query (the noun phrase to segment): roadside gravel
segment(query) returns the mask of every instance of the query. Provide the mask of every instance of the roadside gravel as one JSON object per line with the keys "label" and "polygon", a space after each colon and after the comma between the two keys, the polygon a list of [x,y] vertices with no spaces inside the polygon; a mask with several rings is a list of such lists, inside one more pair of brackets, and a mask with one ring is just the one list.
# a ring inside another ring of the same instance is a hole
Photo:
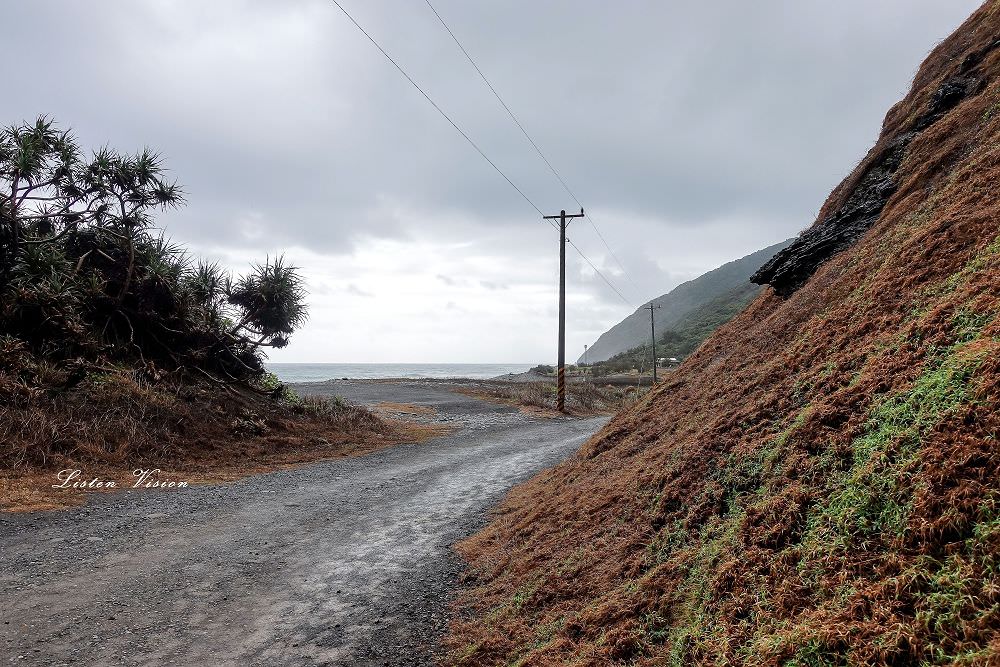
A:
{"label": "roadside gravel", "polygon": [[539,419],[503,406],[452,393],[443,386],[419,382],[392,383],[352,381],[299,385],[300,392],[341,396],[370,405],[386,402],[426,406],[423,420],[456,426],[452,434],[420,444],[400,446],[353,459],[342,459],[247,478],[235,483],[160,492],[128,492],[93,495],[83,507],[54,512],[0,515],[0,664],[35,665],[85,664],[144,665],[430,665],[461,566],[450,545],[483,525],[487,511],[512,485],[568,456],[604,423],[606,419]]}

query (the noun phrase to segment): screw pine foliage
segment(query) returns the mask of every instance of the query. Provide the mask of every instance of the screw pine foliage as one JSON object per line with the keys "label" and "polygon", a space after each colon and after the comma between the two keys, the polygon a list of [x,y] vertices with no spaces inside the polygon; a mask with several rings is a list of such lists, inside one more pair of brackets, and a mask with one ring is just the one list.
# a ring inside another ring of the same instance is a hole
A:
{"label": "screw pine foliage", "polygon": [[282,346],[307,317],[303,284],[296,268],[280,256],[252,266],[247,274],[233,278],[217,264],[192,259],[185,250],[155,229],[156,214],[185,204],[183,190],[168,178],[160,156],[146,148],[130,155],[106,147],[86,156],[71,132],[60,130],[51,119],[44,117],[0,130],[0,334],[21,342],[31,352],[52,361],[91,364],[152,364],[163,369],[207,375],[218,382],[251,384],[263,374],[261,348]]}

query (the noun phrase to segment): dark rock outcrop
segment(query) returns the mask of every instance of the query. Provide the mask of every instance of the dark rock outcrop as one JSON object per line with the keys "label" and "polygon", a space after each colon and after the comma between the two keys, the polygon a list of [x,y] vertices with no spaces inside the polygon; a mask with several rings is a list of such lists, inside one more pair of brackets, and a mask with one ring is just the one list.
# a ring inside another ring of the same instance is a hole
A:
{"label": "dark rock outcrop", "polygon": [[779,252],[750,277],[752,282],[760,285],[769,284],[782,296],[788,296],[804,284],[820,265],[834,255],[850,246],[874,224],[896,188],[893,177],[904,157],[907,146],[916,134],[911,132],[900,136],[888,147],[862,178],[843,206],[824,220],[805,231],[790,245]]}
{"label": "dark rock outcrop", "polygon": [[751,282],[761,285],[771,285],[780,296],[789,296],[805,283],[822,264],[857,241],[877,221],[889,199],[897,191],[894,176],[904,157],[909,143],[920,133],[932,125],[967,98],[982,91],[984,81],[974,73],[987,55],[1000,47],[1000,39],[987,47],[969,55],[964,59],[955,75],[945,79],[934,92],[924,113],[915,120],[909,130],[896,136],[867,170],[840,208],[804,232],[790,245],[779,252],[750,277]]}

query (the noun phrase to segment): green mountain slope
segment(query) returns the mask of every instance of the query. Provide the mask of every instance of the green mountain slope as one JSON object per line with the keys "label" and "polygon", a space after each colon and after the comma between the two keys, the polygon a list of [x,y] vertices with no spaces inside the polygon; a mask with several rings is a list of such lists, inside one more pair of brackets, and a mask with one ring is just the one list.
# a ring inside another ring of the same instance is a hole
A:
{"label": "green mountain slope", "polygon": [[[740,312],[759,294],[762,287],[746,282],[721,295],[692,309],[667,331],[657,332],[656,357],[661,358],[673,358],[682,359],[696,350],[716,329],[730,320]],[[650,368],[652,356],[648,339],[644,344],[617,354],[605,361],[595,364],[594,371],[596,375],[626,371],[635,368]]]}
{"label": "green mountain slope", "polygon": [[[750,298],[758,293],[760,288],[751,284],[749,278],[775,255],[791,243],[792,239],[770,246],[740,259],[727,263],[692,280],[678,286],[668,293],[651,301],[661,307],[653,313],[657,331],[680,330],[693,326],[685,323],[685,318],[696,313],[700,307],[718,299],[726,299],[727,295],[752,292]],[[650,332],[648,302],[603,334],[589,348],[586,361],[592,363],[607,360],[617,354],[648,344]],[[585,361],[582,356],[577,363]],[[750,302],[748,297],[742,304]]]}

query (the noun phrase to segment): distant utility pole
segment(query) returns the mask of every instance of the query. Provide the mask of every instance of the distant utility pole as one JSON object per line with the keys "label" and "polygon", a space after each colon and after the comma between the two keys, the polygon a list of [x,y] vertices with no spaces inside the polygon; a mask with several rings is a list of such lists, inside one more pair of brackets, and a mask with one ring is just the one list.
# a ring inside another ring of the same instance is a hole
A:
{"label": "distant utility pole", "polygon": [[584,346],[585,353],[584,356],[584,364],[585,366],[589,365],[587,359],[588,346],[586,343]]}
{"label": "distant utility pole", "polygon": [[569,221],[574,218],[584,217],[584,211],[581,207],[580,214],[567,215],[565,210],[560,211],[560,215],[542,216],[547,220],[559,220],[560,242],[560,276],[559,299],[559,330],[558,353],[557,398],[557,410],[565,413],[565,265],[566,231]]}
{"label": "distant utility pole", "polygon": [[660,305],[655,305],[651,302],[645,308],[650,311],[651,336],[652,350],[652,354],[653,384],[655,385],[657,381],[657,362],[655,338],[655,334],[654,309],[660,309]]}

